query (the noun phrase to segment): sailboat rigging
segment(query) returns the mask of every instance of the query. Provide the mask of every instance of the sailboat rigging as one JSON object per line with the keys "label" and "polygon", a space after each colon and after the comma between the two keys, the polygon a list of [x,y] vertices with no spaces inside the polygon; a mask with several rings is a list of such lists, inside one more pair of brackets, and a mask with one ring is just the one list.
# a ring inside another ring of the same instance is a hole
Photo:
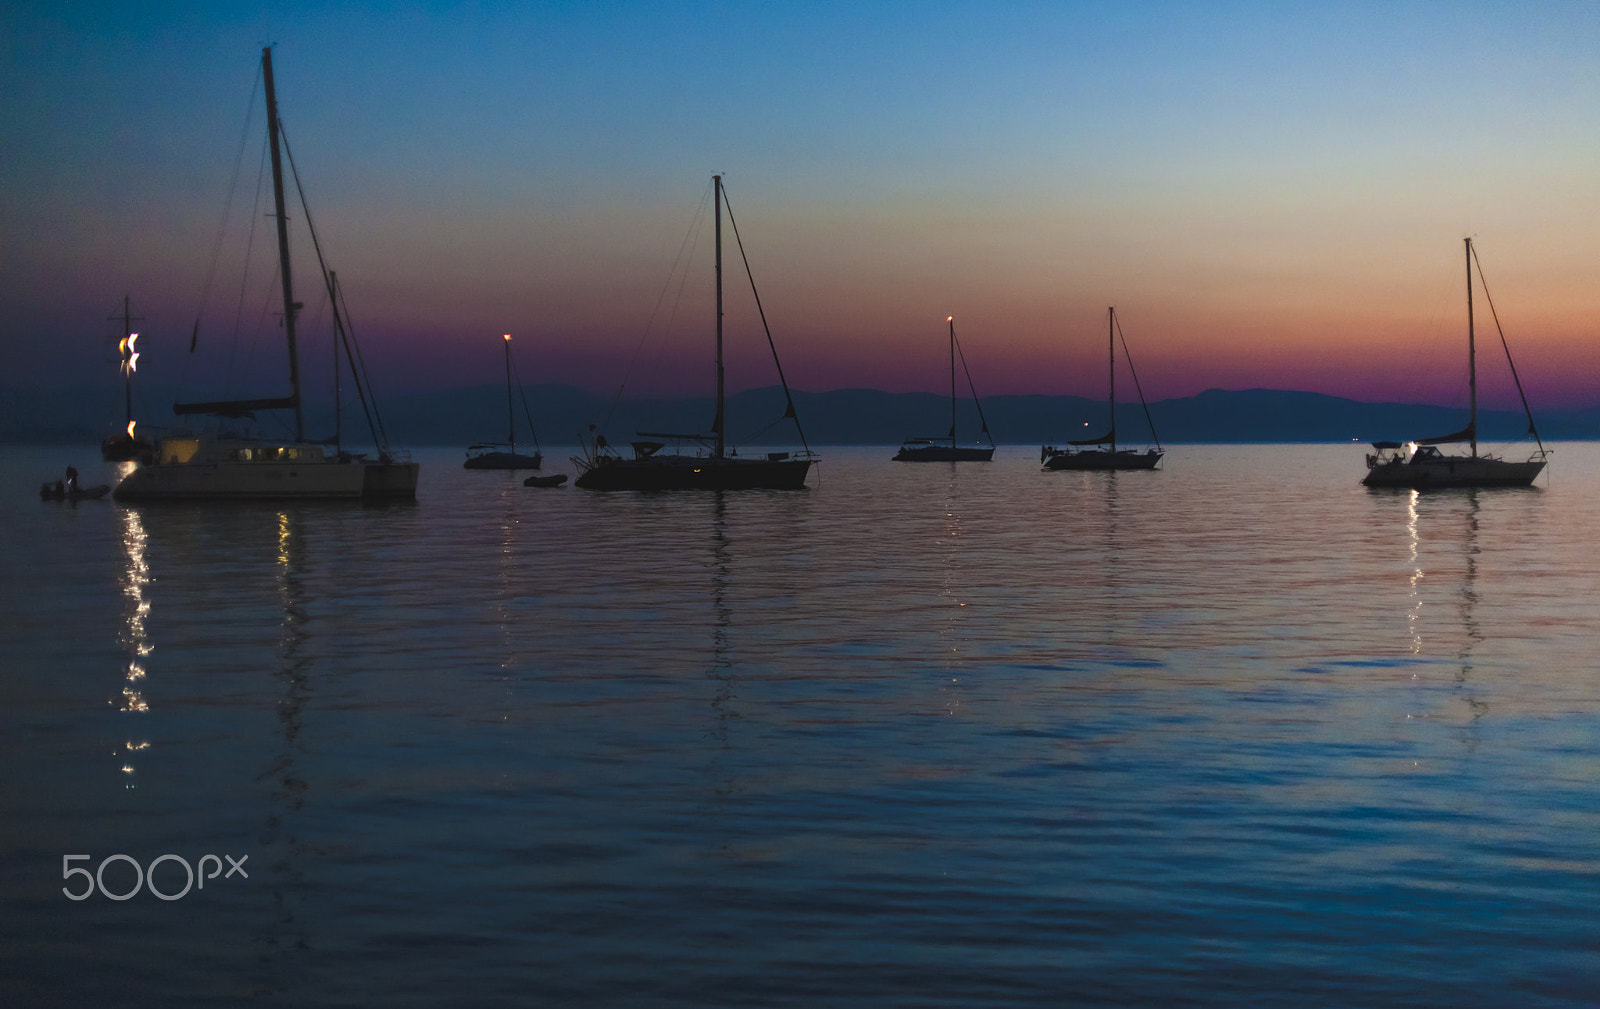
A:
{"label": "sailboat rigging", "polygon": [[1045,470],[1151,470],[1156,468],[1164,454],[1128,350],[1125,337],[1122,341],[1125,356],[1149,426],[1154,446],[1142,452],[1131,449],[1117,449],[1115,404],[1116,342],[1121,333],[1114,306],[1108,308],[1108,395],[1109,431],[1098,438],[1068,441],[1066,449],[1048,445],[1041,447],[1041,462]]}
{"label": "sailboat rigging", "polygon": [[[950,397],[951,419],[948,435],[942,438],[912,438],[905,441],[895,455],[892,461],[930,462],[991,461],[995,448],[971,375],[954,332],[953,316],[948,316],[950,359]],[[957,411],[956,378],[956,364],[958,356],[968,381],[970,391],[980,419],[981,433],[990,441],[987,448],[978,445],[960,446],[957,441],[956,415]]]}
{"label": "sailboat rigging", "polygon": [[518,375],[515,388],[522,399],[524,412],[535,449],[531,455],[517,452],[513,392],[513,379],[515,368],[512,357],[510,333],[503,336],[505,355],[508,435],[506,442],[495,443],[491,442],[479,443],[468,446],[464,468],[508,470],[541,468],[542,456],[526,399]]}
{"label": "sailboat rigging", "polygon": [[[597,434],[584,445],[584,455],[572,459],[580,472],[574,486],[593,490],[682,490],[803,489],[809,468],[817,459],[805,440],[776,349],[720,176],[712,176],[715,229],[715,414],[710,434],[670,434],[638,431],[639,441],[632,442],[633,456],[627,459],[610,448],[603,434]],[[740,457],[727,446],[723,340],[722,213],[726,207],[785,396],[786,408],[783,418],[793,420],[802,445],[800,452],[771,452],[762,457]],[[695,454],[663,453],[664,440],[698,442],[703,449]]]}
{"label": "sailboat rigging", "polygon": [[289,395],[285,396],[174,404],[175,415],[249,419],[259,410],[292,410],[294,433],[293,441],[186,432],[162,439],[152,461],[128,474],[113,494],[118,500],[307,498],[414,499],[419,465],[400,457],[388,447],[335,275],[326,268],[297,172],[294,179],[334,316],[336,368],[338,348],[342,345],[376,445],[376,459],[344,450],[339,444],[331,455],[322,444],[305,440],[296,323],[301,304],[294,299],[282,160],[287,155],[293,172],[293,162],[278,116],[270,47],[264,47],[261,56],[277,235],[278,267],[283,309],[282,323],[288,360]]}
{"label": "sailboat rigging", "polygon": [[[1526,461],[1510,461],[1478,452],[1476,355],[1472,276],[1475,263],[1479,278],[1483,282],[1482,270],[1471,237],[1465,239],[1469,391],[1469,423],[1458,432],[1406,442],[1378,441],[1371,443],[1376,451],[1367,455],[1368,472],[1362,483],[1368,487],[1442,488],[1457,487],[1530,486],[1546,464],[1547,456],[1529,406],[1485,282],[1483,286],[1528,422],[1527,432],[1539,447]],[[1437,445],[1467,442],[1470,446],[1468,455],[1448,455],[1438,450]]]}

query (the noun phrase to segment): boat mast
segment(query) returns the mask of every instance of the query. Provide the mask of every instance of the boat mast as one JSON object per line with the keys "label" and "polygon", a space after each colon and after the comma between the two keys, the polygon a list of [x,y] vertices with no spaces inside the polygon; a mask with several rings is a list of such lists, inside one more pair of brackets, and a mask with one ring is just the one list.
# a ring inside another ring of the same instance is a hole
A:
{"label": "boat mast", "polygon": [[[330,341],[332,351],[334,416],[335,428],[334,443],[337,452],[342,455],[342,435],[339,352],[338,327],[336,323],[334,339]],[[335,293],[337,289],[336,271],[328,271],[327,283],[330,293],[330,300],[337,316],[337,299]]]}
{"label": "boat mast", "polygon": [[1116,453],[1115,416],[1115,368],[1114,337],[1115,331],[1114,306],[1108,308],[1108,367],[1109,377],[1108,381],[1110,420],[1110,448],[1112,453]]}
{"label": "boat mast", "polygon": [[725,444],[724,428],[725,402],[723,350],[723,302],[721,225],[722,183],[720,175],[714,175],[716,311],[716,401],[714,458],[724,458]]}
{"label": "boat mast", "polygon": [[271,58],[271,46],[263,48],[262,61],[277,224],[281,281],[284,308],[283,321],[288,349],[292,407],[294,411],[296,442],[304,441],[304,435],[296,339],[295,316],[298,306],[293,299],[287,224],[279,142],[279,128]]}
{"label": "boat mast", "polygon": [[955,361],[955,340],[953,330],[953,315],[946,318],[949,326],[950,354],[951,410],[951,424],[949,434],[953,448],[956,443],[956,384]]}
{"label": "boat mast", "polygon": [[1471,238],[1467,236],[1464,240],[1465,247],[1467,278],[1467,302],[1469,329],[1469,382],[1471,411],[1469,426],[1471,441],[1471,454],[1475,459],[1478,455],[1477,440],[1477,428],[1475,352],[1475,339],[1472,294],[1472,245]]}
{"label": "boat mast", "polygon": [[504,341],[506,368],[507,399],[508,421],[508,442],[511,454],[515,455],[514,419],[512,390],[512,376],[510,343],[512,337],[508,334],[504,334]]}
{"label": "boat mast", "polygon": [[125,389],[125,421],[130,439],[133,419],[132,413],[131,390],[133,367],[130,359],[132,352],[130,344],[132,335],[131,326],[131,316],[129,296],[125,294],[123,319],[124,327],[124,334],[122,346],[124,361]]}

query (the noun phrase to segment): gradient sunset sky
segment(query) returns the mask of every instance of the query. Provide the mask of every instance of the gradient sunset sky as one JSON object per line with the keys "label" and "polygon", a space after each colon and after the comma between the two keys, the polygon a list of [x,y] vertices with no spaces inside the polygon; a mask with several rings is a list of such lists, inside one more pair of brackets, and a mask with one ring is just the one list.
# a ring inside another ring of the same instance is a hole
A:
{"label": "gradient sunset sky", "polygon": [[[242,293],[238,272],[264,142],[260,98],[245,134],[262,44],[273,43],[280,108],[325,250],[339,274],[381,392],[500,382],[502,333],[513,333],[523,379],[612,391],[629,367],[634,390],[704,395],[710,384],[709,225],[701,232],[681,294],[668,275],[714,171],[725,179],[790,382],[799,388],[947,389],[944,318],[952,313],[980,392],[1104,395],[1105,306],[1115,304],[1148,396],[1160,400],[1215,388],[1301,388],[1370,401],[1465,401],[1464,236],[1474,236],[1498,312],[1537,410],[1600,402],[1600,3],[1287,4],[1277,3],[381,4],[7,4],[0,16],[0,221],[4,230],[4,384],[58,387],[115,379],[103,321],[128,293],[144,320],[142,379],[177,382],[244,136],[234,219],[206,305],[201,350],[227,355],[237,316],[273,387],[279,360],[260,348],[267,272]],[[776,381],[740,274],[729,273],[729,388]],[[1489,406],[1516,401],[1481,301],[1482,393]],[[296,239],[296,278],[310,326],[320,311],[309,244]],[[635,354],[659,300],[652,338]]]}

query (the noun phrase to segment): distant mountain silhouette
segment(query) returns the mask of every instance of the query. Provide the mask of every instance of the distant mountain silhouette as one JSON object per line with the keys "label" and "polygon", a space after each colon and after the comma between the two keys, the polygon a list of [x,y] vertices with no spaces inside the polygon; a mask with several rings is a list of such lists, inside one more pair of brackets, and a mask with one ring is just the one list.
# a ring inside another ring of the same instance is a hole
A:
{"label": "distant mountain silhouette", "polygon": [[[1237,391],[1209,390],[1195,396],[1151,402],[1150,411],[1164,443],[1338,442],[1409,438],[1456,431],[1465,423],[1466,408],[1356,401],[1317,393],[1254,389]],[[909,437],[943,436],[951,426],[949,398],[938,394],[848,389],[817,393],[795,392],[796,407],[810,444],[897,444]],[[711,398],[612,400],[568,386],[551,384],[526,389],[542,444],[571,445],[593,423],[617,444],[632,440],[636,431],[708,432],[714,412]],[[503,437],[505,423],[504,386],[488,386],[384,397],[381,406],[391,441],[401,445],[460,445]],[[95,442],[121,424],[120,389],[101,388],[53,392],[0,386],[0,441],[9,444]],[[994,440],[1003,444],[1039,444],[1104,433],[1105,402],[1069,396],[985,396],[984,408]],[[772,386],[734,394],[728,402],[730,444],[785,445],[793,443],[793,424],[784,420],[782,391]],[[1600,406],[1571,411],[1536,412],[1541,434],[1548,440],[1600,440]],[[1489,444],[1522,439],[1527,425],[1520,412],[1480,411],[1480,440]],[[171,390],[147,389],[137,394],[136,414],[147,429],[173,423]],[[1138,403],[1117,406],[1118,439],[1134,446],[1146,443],[1149,428]],[[305,409],[308,434],[332,433],[330,404],[308,399]],[[963,443],[979,440],[979,419],[970,401],[957,403],[957,435]],[[346,408],[346,439],[359,445],[365,428],[358,408]]]}

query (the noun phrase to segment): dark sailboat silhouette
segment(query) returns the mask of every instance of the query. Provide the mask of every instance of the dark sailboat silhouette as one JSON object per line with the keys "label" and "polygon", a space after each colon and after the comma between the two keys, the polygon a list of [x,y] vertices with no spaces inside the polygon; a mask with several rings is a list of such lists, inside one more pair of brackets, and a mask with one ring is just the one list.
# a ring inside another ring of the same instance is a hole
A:
{"label": "dark sailboat silhouette", "polygon": [[[968,369],[954,332],[953,316],[948,316],[950,359],[950,383],[951,424],[947,436],[940,438],[914,438],[906,440],[893,458],[893,461],[928,462],[991,461],[995,449],[994,442],[990,433]],[[956,394],[956,362],[959,355],[981,423],[981,432],[989,441],[989,446],[961,446],[957,443],[956,424],[957,399]]]}
{"label": "dark sailboat silhouette", "polygon": [[516,452],[513,388],[514,367],[511,350],[511,335],[505,334],[503,339],[505,351],[508,434],[506,442],[500,443],[485,442],[468,446],[464,468],[506,470],[541,469],[542,456],[519,376],[516,383],[517,393],[522,396],[525,417],[536,449],[531,455]]}
{"label": "dark sailboat silhouette", "polygon": [[1048,445],[1041,447],[1041,462],[1045,470],[1150,470],[1156,468],[1164,454],[1132,363],[1124,337],[1122,346],[1156,445],[1142,452],[1131,449],[1118,449],[1115,412],[1115,344],[1120,331],[1113,306],[1108,311],[1108,363],[1109,431],[1098,438],[1068,441],[1066,449]]}
{"label": "dark sailboat silhouette", "polygon": [[[632,442],[633,456],[627,459],[610,448],[603,434],[594,434],[584,447],[584,456],[572,458],[580,472],[574,486],[593,490],[695,490],[798,489],[804,487],[809,468],[816,459],[805,440],[761,305],[720,175],[712,177],[715,226],[716,353],[715,416],[710,434],[637,433],[642,440]],[[793,419],[803,447],[801,452],[771,452],[762,457],[740,457],[727,447],[723,347],[722,212],[725,205],[740,249],[786,399],[785,419]],[[699,443],[703,448],[697,454],[663,453],[666,441]]]}
{"label": "dark sailboat silhouette", "polygon": [[154,442],[135,433],[136,423],[133,416],[132,383],[140,354],[134,349],[139,335],[132,330],[130,298],[125,294],[123,310],[120,316],[110,317],[123,322],[123,334],[118,343],[120,365],[124,381],[125,426],[121,432],[108,436],[101,442],[102,460],[119,462],[152,458],[155,448]]}
{"label": "dark sailboat silhouette", "polygon": [[[1510,461],[1478,452],[1477,423],[1477,382],[1472,277],[1476,262],[1480,281],[1484,279],[1471,237],[1465,239],[1470,411],[1468,426],[1457,432],[1403,443],[1391,441],[1372,442],[1375,452],[1367,454],[1368,475],[1361,481],[1368,487],[1439,488],[1460,487],[1529,486],[1545,467],[1547,453],[1539,436],[1487,287],[1483,286],[1528,422],[1527,431],[1539,447],[1526,461]],[[1469,442],[1470,448],[1468,455],[1445,455],[1436,445]]]}

